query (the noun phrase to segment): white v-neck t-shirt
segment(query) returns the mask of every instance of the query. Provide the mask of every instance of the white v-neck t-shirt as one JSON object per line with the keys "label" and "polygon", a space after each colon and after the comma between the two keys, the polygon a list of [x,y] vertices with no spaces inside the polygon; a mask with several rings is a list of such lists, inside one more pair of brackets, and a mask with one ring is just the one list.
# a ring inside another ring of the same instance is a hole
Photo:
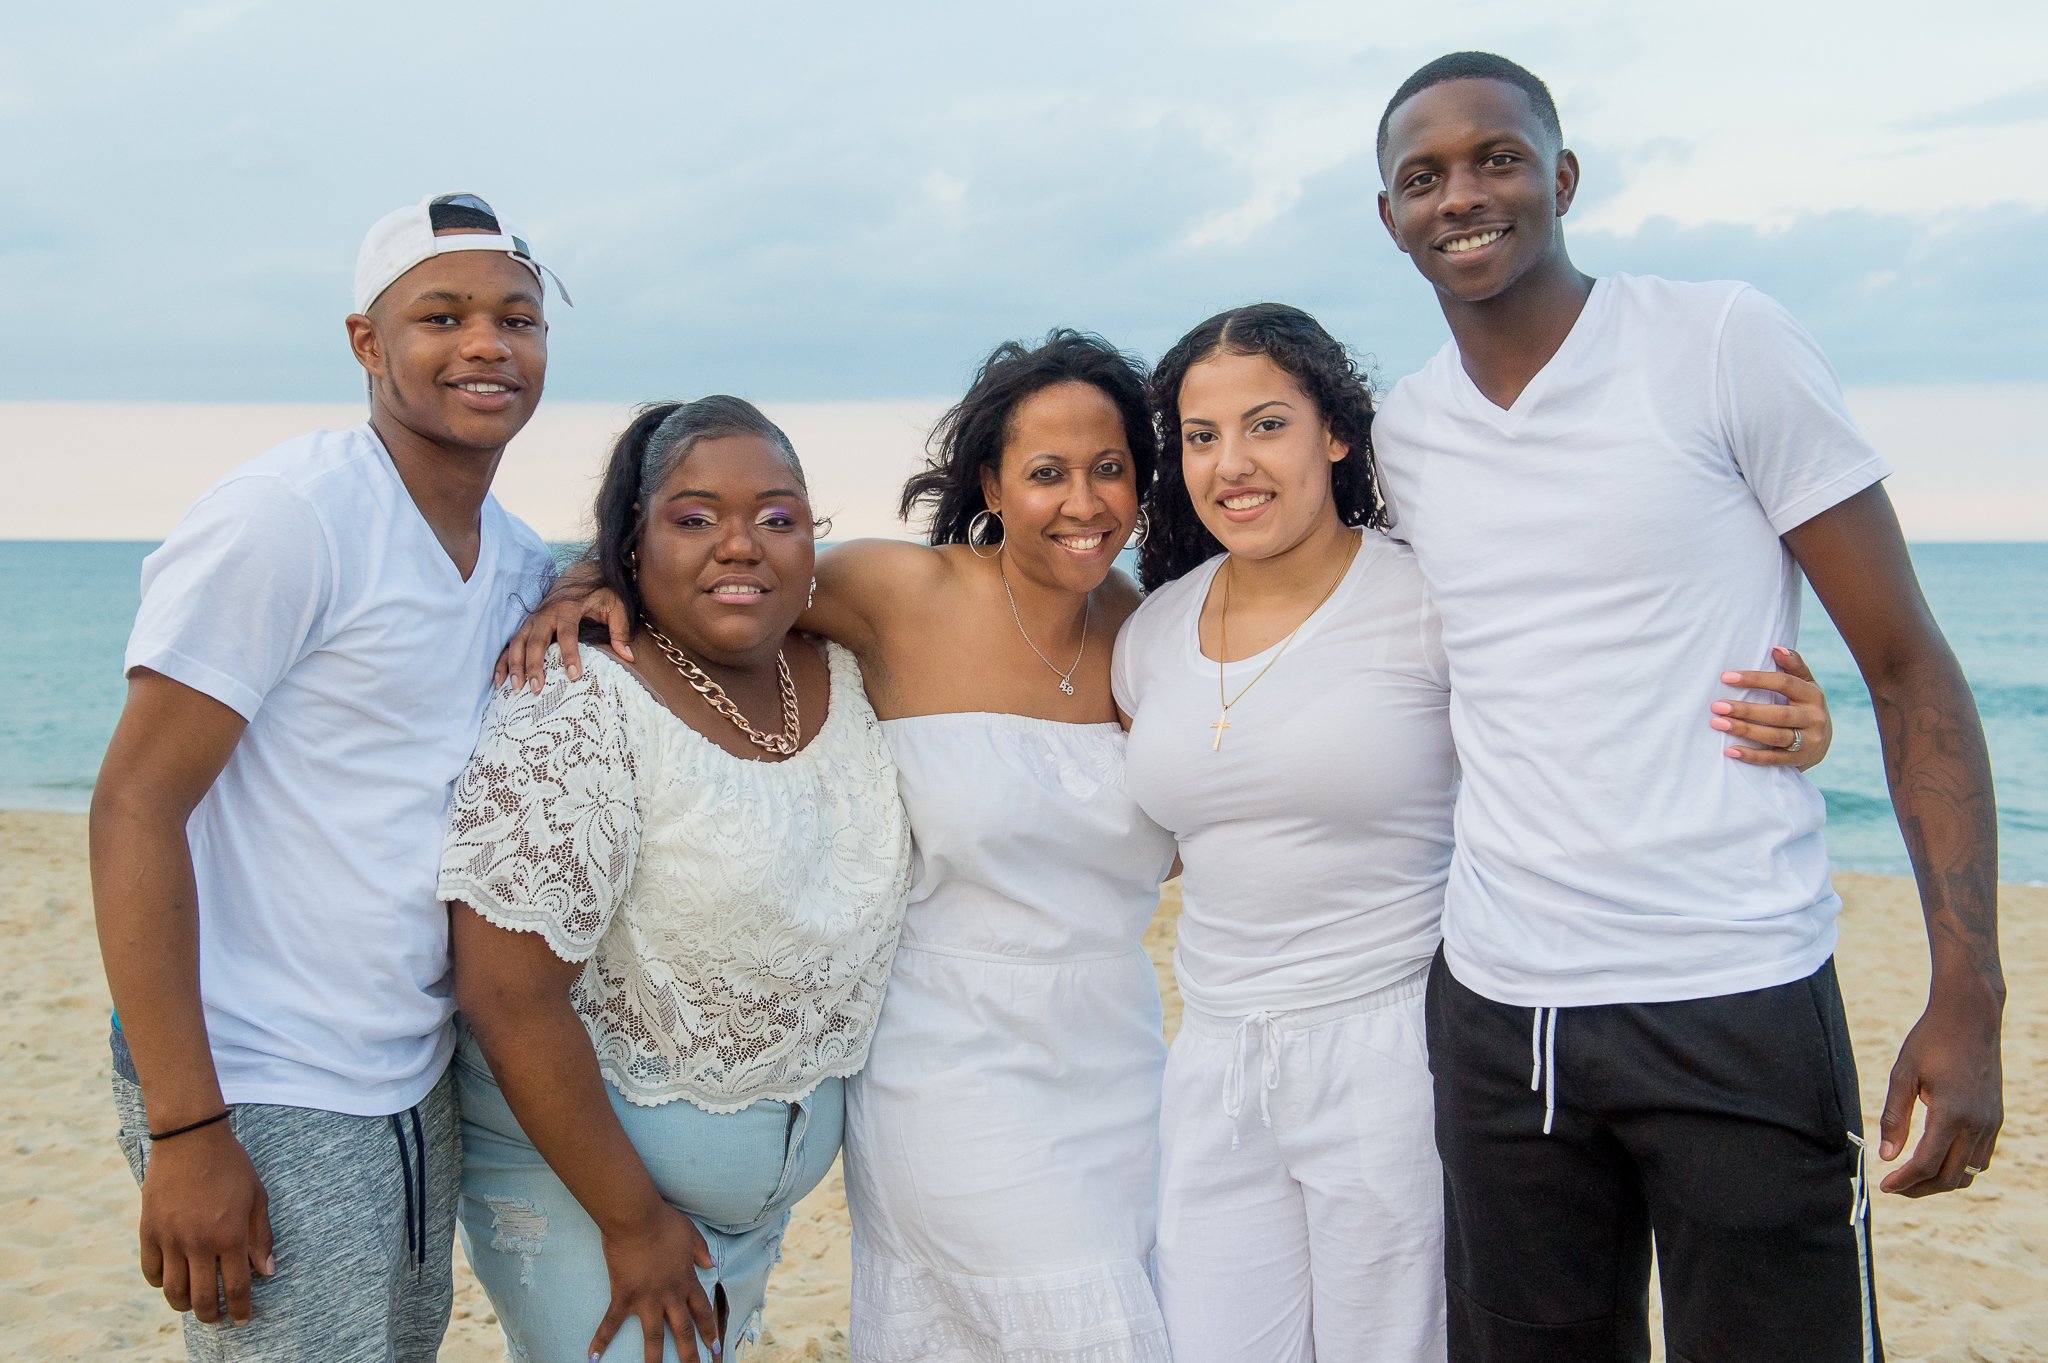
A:
{"label": "white v-neck t-shirt", "polygon": [[1743,283],[1693,284],[1619,275],[1598,279],[1569,337],[1508,410],[1492,404],[1468,377],[1454,342],[1393,390],[1374,426],[1375,442],[1398,534],[1411,541],[1441,620],[1453,687],[1450,714],[1463,771],[1446,905],[1446,958],[1459,981],[1496,1001],[1527,1006],[1652,1002],[1735,993],[1803,978],[1832,954],[1839,901],[1830,886],[1820,792],[1798,771],[1742,765],[1723,756],[1726,737],[1709,727],[1711,701],[1740,697],[1718,681],[1724,669],[1771,669],[1771,646],[1797,643],[1801,574],[1779,536],[1882,479],[1890,471],[1849,419],[1834,373],[1809,336],[1776,304]]}
{"label": "white v-neck t-shirt", "polygon": [[381,1116],[416,1104],[437,1080],[452,1050],[447,910],[436,894],[443,826],[452,787],[475,745],[498,649],[546,589],[552,562],[541,539],[487,496],[480,513],[480,556],[465,581],[419,512],[375,433],[368,425],[298,437],[229,473],[204,494],[142,567],[142,600],[124,667],[150,669],[220,701],[248,721],[233,755],[187,823],[198,897],[201,1000],[225,1100]]}
{"label": "white v-neck t-shirt", "polygon": [[1132,721],[1126,752],[1126,785],[1149,817],[1176,835],[1184,869],[1175,975],[1186,1002],[1218,1018],[1319,1006],[1357,998],[1405,978],[1427,962],[1437,948],[1456,770],[1447,720],[1447,682],[1437,623],[1410,548],[1377,531],[1363,529],[1359,551],[1331,597],[1310,616],[1275,663],[1278,646],[1222,666],[1223,685],[1234,699],[1219,748],[1212,724],[1219,714],[1218,663],[1201,652],[1198,620],[1222,555],[1151,593],[1119,633],[1111,675],[1116,700]]}

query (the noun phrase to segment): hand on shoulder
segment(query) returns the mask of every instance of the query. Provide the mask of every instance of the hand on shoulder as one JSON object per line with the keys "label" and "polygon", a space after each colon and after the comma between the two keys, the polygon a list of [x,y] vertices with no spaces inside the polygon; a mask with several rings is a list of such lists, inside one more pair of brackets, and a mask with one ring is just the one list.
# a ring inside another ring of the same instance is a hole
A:
{"label": "hand on shoulder", "polygon": [[494,669],[493,684],[529,687],[537,695],[542,687],[547,658],[557,649],[570,680],[581,675],[579,635],[586,619],[605,627],[611,650],[626,661],[633,658],[629,643],[632,627],[620,597],[604,585],[603,578],[595,566],[586,561],[572,564],[555,579],[544,598],[515,632],[501,652]]}

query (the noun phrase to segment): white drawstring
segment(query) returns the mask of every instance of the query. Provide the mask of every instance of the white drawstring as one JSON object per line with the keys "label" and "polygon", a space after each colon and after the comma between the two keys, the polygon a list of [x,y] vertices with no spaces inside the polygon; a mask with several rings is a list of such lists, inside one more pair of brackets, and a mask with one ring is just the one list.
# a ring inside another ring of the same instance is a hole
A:
{"label": "white drawstring", "polygon": [[1851,1212],[1849,1222],[1856,1245],[1859,1273],[1860,1320],[1863,1346],[1861,1356],[1863,1363],[1871,1363],[1876,1357],[1876,1335],[1868,1249],[1868,1192],[1867,1149],[1865,1139],[1853,1130],[1845,1135],[1856,1148],[1856,1164],[1852,1179]]}
{"label": "white drawstring", "polygon": [[1867,1214],[1868,1202],[1867,1167],[1867,1151],[1865,1139],[1854,1132],[1846,1132],[1848,1139],[1856,1148],[1856,1169],[1852,1177],[1852,1203],[1849,1223],[1852,1227],[1860,1225]]}
{"label": "white drawstring", "polygon": [[1555,1058],[1555,1039],[1558,1009],[1537,1007],[1532,1012],[1532,1069],[1530,1088],[1532,1092],[1542,1089],[1545,1095],[1543,1134],[1551,1134],[1554,1120],[1556,1075]]}
{"label": "white drawstring", "polygon": [[1280,1038],[1271,1015],[1264,1011],[1254,1011],[1241,1020],[1234,1034],[1232,1062],[1224,1077],[1223,1109],[1233,1126],[1231,1148],[1236,1151],[1240,1143],[1237,1122],[1243,1108],[1243,1051],[1251,1029],[1256,1024],[1262,1029],[1261,1048],[1261,1083],[1259,1099],[1262,1125],[1271,1128],[1269,1092],[1278,1086]]}

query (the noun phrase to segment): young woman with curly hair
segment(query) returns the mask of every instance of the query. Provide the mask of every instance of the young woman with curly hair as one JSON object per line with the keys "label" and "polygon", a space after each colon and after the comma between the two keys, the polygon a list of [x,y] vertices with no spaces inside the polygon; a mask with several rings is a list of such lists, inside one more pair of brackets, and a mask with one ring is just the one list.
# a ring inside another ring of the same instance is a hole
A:
{"label": "young woman with curly hair", "polygon": [[1112,679],[1131,722],[1126,780],[1143,809],[1177,836],[1184,870],[1176,968],[1185,1014],[1169,1058],[1163,1102],[1158,1289],[1176,1359],[1426,1359],[1443,1356],[1442,1209],[1421,1007],[1450,855],[1455,762],[1447,714],[1449,686],[1436,624],[1408,547],[1384,534],[1370,456],[1371,398],[1343,347],[1301,310],[1267,303],[1211,317],[1167,351],[1152,380],[1166,451],[1147,507],[1152,529],[1140,561],[1149,594],[1120,637]]}

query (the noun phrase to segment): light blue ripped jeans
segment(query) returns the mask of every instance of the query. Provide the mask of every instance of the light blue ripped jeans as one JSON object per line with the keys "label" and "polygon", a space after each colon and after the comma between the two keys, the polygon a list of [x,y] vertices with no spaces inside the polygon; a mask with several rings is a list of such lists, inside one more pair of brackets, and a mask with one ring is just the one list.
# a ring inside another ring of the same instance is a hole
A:
{"label": "light blue ripped jeans", "polygon": [[[652,1108],[635,1106],[607,1087],[613,1110],[665,1199],[691,1217],[710,1248],[716,1267],[698,1272],[715,1306],[722,1290],[728,1315],[721,1363],[731,1363],[758,1339],[761,1304],[792,1206],[826,1175],[840,1146],[843,1119],[843,1080],[831,1079],[796,1104],[762,1100],[737,1113],[713,1115],[681,1099]],[[612,1294],[598,1228],[520,1130],[474,1039],[462,1028],[454,1066],[462,1120],[463,1168],[459,1218],[463,1246],[500,1319],[512,1363],[582,1363]],[[629,1319],[606,1350],[605,1360],[638,1363],[644,1358],[640,1324]],[[664,1344],[664,1363],[681,1363],[672,1337]],[[690,1357],[709,1363],[712,1355],[701,1348]]]}

